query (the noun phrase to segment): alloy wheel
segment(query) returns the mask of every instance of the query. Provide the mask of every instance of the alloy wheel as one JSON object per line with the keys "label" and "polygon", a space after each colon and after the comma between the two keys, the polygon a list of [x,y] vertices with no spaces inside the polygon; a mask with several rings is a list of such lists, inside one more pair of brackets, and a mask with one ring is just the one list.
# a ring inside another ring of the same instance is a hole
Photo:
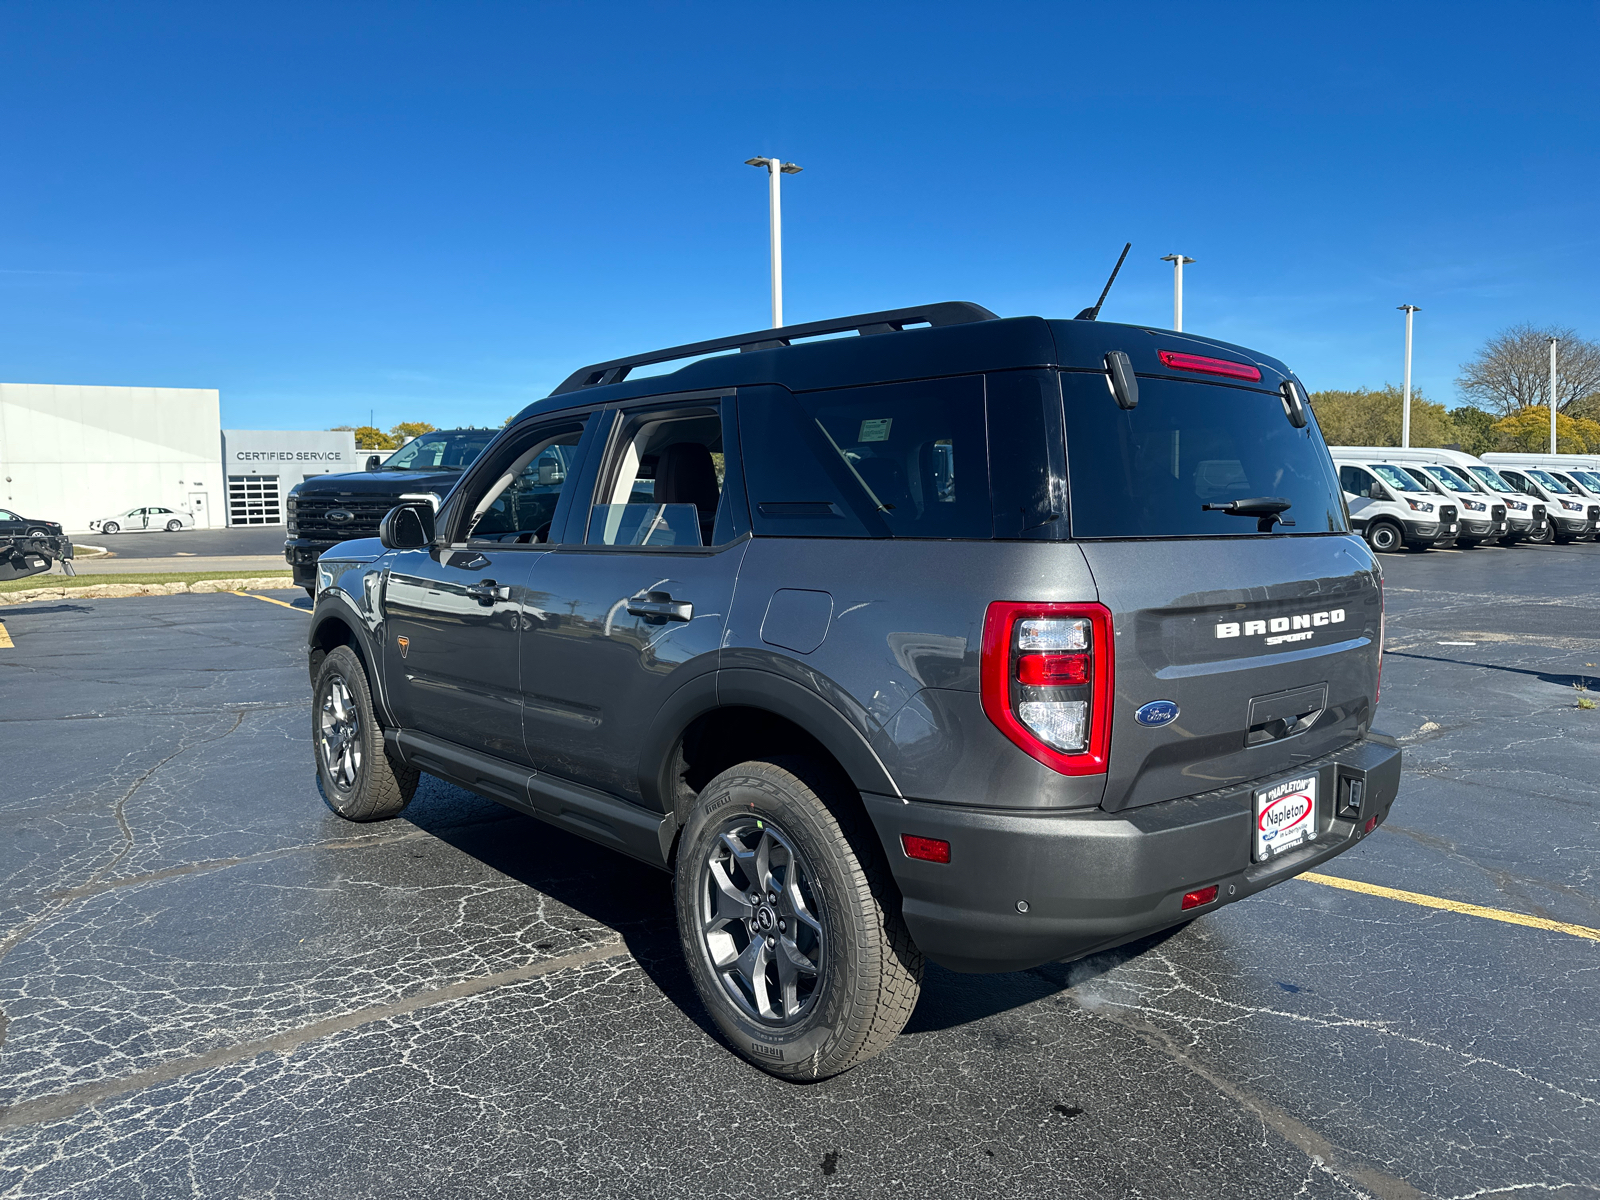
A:
{"label": "alloy wheel", "polygon": [[791,1026],[810,1012],[819,994],[825,953],[823,927],[813,874],[790,838],[769,821],[743,816],[730,823],[712,845],[701,867],[698,892],[702,941],[711,965],[727,994],[746,1015],[773,1026]]}
{"label": "alloy wheel", "polygon": [[335,675],[330,681],[322,702],[319,720],[319,748],[325,769],[334,786],[342,792],[348,792],[357,785],[362,767],[361,725],[359,711],[346,681]]}

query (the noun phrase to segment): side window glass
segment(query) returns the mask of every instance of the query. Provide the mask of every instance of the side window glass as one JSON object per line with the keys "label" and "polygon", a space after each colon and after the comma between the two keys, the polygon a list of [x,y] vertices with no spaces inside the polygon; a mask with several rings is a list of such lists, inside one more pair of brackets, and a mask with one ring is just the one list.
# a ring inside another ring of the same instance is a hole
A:
{"label": "side window glass", "polygon": [[1364,498],[1370,498],[1370,486],[1371,478],[1359,468],[1351,466],[1342,466],[1340,470],[1340,478],[1341,488],[1347,493]]}
{"label": "side window glass", "polygon": [[773,388],[739,400],[741,442],[754,531],[771,536],[987,538],[993,536],[983,382],[981,376],[796,394]]}
{"label": "side window glass", "polygon": [[732,540],[732,525],[727,513],[726,487],[727,460],[722,418],[718,411],[692,410],[650,411],[628,417],[619,432],[614,463],[599,488],[589,516],[585,542],[597,545],[669,547],[702,547]]}
{"label": "side window glass", "polygon": [[583,432],[580,425],[541,436],[536,435],[495,478],[474,507],[467,540],[538,544],[549,540],[554,514],[576,466],[576,452]]}

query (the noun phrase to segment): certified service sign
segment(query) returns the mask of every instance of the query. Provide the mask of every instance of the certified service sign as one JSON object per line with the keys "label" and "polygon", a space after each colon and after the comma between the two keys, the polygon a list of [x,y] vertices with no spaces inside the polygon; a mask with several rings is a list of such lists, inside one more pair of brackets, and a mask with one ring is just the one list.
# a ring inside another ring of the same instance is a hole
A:
{"label": "certified service sign", "polygon": [[1316,776],[1279,782],[1255,793],[1255,817],[1254,859],[1260,863],[1314,838],[1316,834]]}

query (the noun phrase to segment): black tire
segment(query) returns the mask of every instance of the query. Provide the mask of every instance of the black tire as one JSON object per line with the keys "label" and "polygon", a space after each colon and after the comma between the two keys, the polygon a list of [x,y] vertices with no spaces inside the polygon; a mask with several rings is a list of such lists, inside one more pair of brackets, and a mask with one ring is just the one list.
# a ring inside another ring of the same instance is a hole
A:
{"label": "black tire", "polygon": [[[675,890],[680,939],[692,979],[714,1021],[737,1053],[769,1073],[790,1080],[821,1080],[849,1069],[889,1046],[908,1022],[920,993],[923,962],[900,917],[900,900],[871,829],[849,784],[809,759],[779,759],[741,763],[715,777],[699,795],[679,843]],[[766,878],[760,903],[748,903],[763,852]]]}
{"label": "black tire", "polygon": [[101,529],[101,533],[114,535],[121,531],[118,523],[114,522],[106,522]]}
{"label": "black tire", "polygon": [[1394,552],[1399,550],[1403,541],[1403,532],[1393,521],[1379,520],[1369,524],[1366,530],[1365,537],[1370,547],[1376,552]]}
{"label": "black tire", "polygon": [[181,531],[183,526],[181,521],[174,519],[167,522],[165,528],[167,532],[174,532]]}
{"label": "black tire", "polygon": [[1531,531],[1526,539],[1529,543],[1537,545],[1550,545],[1555,541],[1554,525],[1553,521],[1546,519],[1542,524]]}
{"label": "black tire", "polygon": [[338,815],[350,821],[365,822],[393,818],[411,801],[418,784],[420,772],[390,758],[375,714],[368,681],[359,657],[347,646],[338,646],[328,653],[318,669],[312,715],[313,749],[324,799]]}

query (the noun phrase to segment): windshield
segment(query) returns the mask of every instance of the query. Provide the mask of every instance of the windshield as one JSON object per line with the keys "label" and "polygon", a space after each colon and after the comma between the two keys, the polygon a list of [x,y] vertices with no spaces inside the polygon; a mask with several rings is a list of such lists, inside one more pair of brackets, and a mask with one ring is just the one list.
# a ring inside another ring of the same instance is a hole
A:
{"label": "windshield", "polygon": [[1568,488],[1546,471],[1533,468],[1525,469],[1526,474],[1534,479],[1551,492],[1557,494],[1572,494]]}
{"label": "windshield", "polygon": [[1479,490],[1477,486],[1463,478],[1458,474],[1449,468],[1441,465],[1430,465],[1422,468],[1446,487],[1459,492],[1475,492]]}
{"label": "windshield", "polygon": [[1502,478],[1491,468],[1485,465],[1471,465],[1466,468],[1469,473],[1489,490],[1500,494],[1517,494],[1520,490],[1513,487]]}
{"label": "windshield", "polygon": [[1266,497],[1281,498],[1291,505],[1282,515],[1294,528],[1274,528],[1271,537],[1347,531],[1336,474],[1316,424],[1298,430],[1288,422],[1280,395],[1229,386],[1140,377],[1138,407],[1123,411],[1112,397],[1104,374],[1061,372],[1074,538],[1259,536],[1258,514],[1244,516],[1204,509],[1203,505]]}
{"label": "windshield", "polygon": [[1592,493],[1600,494],[1600,473],[1589,471],[1576,471],[1570,472],[1577,481]]}
{"label": "windshield", "polygon": [[1398,491],[1421,492],[1426,490],[1398,467],[1388,464],[1370,464],[1372,470]]}
{"label": "windshield", "polygon": [[383,465],[384,470],[460,471],[469,466],[496,435],[498,430],[459,430],[433,432],[418,436],[386,460]]}

